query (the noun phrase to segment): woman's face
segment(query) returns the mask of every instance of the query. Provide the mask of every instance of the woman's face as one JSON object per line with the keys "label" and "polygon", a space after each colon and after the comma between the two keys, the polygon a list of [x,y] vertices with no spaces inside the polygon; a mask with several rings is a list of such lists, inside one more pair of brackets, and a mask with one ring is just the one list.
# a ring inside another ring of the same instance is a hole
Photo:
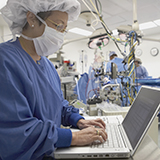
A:
{"label": "woman's face", "polygon": [[[56,30],[58,29],[58,31],[60,27],[61,28],[63,29],[62,31],[61,30],[60,28],[60,33],[61,32],[65,32],[63,31],[66,29],[68,20],[68,14],[66,12],[56,11],[52,11],[52,13],[45,21],[48,26]],[[28,15],[28,23],[29,23],[31,27],[33,23],[34,24],[34,28],[30,27],[30,29],[27,29],[26,34],[27,35],[30,37],[36,38],[37,37],[41,36],[43,33],[45,28],[45,24],[41,23],[43,24],[39,25],[39,21],[34,14],[30,12]]]}
{"label": "woman's face", "polygon": [[53,11],[51,15],[45,20],[48,26],[55,29],[56,30],[62,32],[64,32],[67,26],[68,18],[68,14],[65,12],[57,11]]}
{"label": "woman's face", "polygon": [[[56,11],[52,11],[52,13],[45,21],[49,27],[50,27],[58,31],[59,30],[57,30],[59,26],[63,27],[64,29],[65,30],[67,26],[68,18],[68,14],[66,12]],[[43,33],[45,28],[45,26],[43,23],[40,28],[39,26],[39,31],[40,35],[39,35],[40,37]],[[60,31],[63,32],[63,31],[64,30]]]}
{"label": "woman's face", "polygon": [[139,65],[138,61],[134,61],[134,63],[136,66],[137,68]]}

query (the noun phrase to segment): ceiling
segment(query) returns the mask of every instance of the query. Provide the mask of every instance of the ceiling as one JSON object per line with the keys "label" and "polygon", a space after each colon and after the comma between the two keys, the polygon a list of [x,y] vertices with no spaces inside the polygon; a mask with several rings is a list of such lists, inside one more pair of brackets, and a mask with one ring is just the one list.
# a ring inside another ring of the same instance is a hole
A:
{"label": "ceiling", "polygon": [[[114,30],[117,27],[121,25],[132,25],[133,23],[133,4],[132,0],[100,0],[100,1],[102,5],[102,13],[103,19],[106,24],[110,30]],[[149,21],[153,21],[159,19],[160,19],[160,0],[137,0],[137,13],[138,23],[144,23]],[[88,30],[93,32],[93,29],[90,27],[86,26],[86,20],[81,18],[81,16],[80,16],[77,21],[69,24],[69,29],[74,27],[78,27],[83,29]],[[143,31],[144,35],[147,36],[155,34],[160,33],[160,26],[155,28],[149,29],[147,29]],[[80,38],[81,36],[72,33],[68,33],[67,35],[67,39],[71,39],[75,37]],[[78,1],[81,3],[81,11],[88,11],[88,9],[81,0]],[[95,29],[102,27],[103,26],[99,23],[100,24],[96,26]],[[90,2],[90,0],[86,0],[84,1]],[[95,5],[95,0],[92,0],[94,3]]]}
{"label": "ceiling", "polygon": [[[106,24],[110,30],[114,30],[117,27],[121,25],[132,25],[133,21],[133,9],[132,0],[100,0],[100,1],[102,5],[102,13],[103,19]],[[137,10],[138,24],[142,23],[155,20],[160,19],[160,0],[137,0]],[[68,25],[68,29],[70,29],[76,27],[84,29],[90,31],[94,31],[92,27],[90,27],[86,26],[86,20],[82,18],[81,19],[81,15],[76,22],[69,23]],[[155,34],[160,33],[160,26],[155,28],[149,29],[147,29],[143,31],[146,36],[152,35]],[[66,39],[72,39],[85,37],[74,33],[67,32]],[[82,1],[83,0],[78,0],[81,4],[81,11],[89,11]],[[0,14],[0,26],[7,26],[7,25]],[[94,27],[96,29],[102,27],[100,23],[98,25]],[[84,1],[90,2],[90,0],[86,0]],[[95,0],[92,0],[94,4],[95,4]]]}

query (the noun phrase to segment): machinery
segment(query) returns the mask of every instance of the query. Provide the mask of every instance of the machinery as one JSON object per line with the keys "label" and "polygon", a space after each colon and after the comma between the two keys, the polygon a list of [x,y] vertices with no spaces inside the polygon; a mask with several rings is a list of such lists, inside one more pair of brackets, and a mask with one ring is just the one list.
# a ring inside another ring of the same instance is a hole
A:
{"label": "machinery", "polygon": [[[120,71],[116,68],[116,64],[112,63],[110,71],[105,72],[103,66],[95,71],[95,77],[99,77],[98,80],[100,85],[99,94],[98,96],[96,95],[97,98],[101,98],[103,101],[107,101],[110,103],[115,103],[122,106],[127,106],[131,105],[138,91],[135,87],[135,75],[134,71],[135,67],[134,63],[136,47],[140,44],[140,40],[138,39],[142,37],[142,35],[139,30],[139,26],[137,18],[137,1],[133,0],[133,25],[129,28],[131,29],[120,27],[117,28],[119,32],[125,33],[125,38],[123,39],[114,37],[109,29],[103,20],[102,16],[98,10],[98,6],[97,5],[92,3],[93,7],[96,11],[96,15],[94,15],[99,17],[99,20],[95,20],[100,22],[104,29],[105,34],[104,34],[106,39],[107,39],[107,37],[109,42],[109,39],[113,41],[120,52],[124,58],[123,62],[124,66],[127,65],[127,67],[124,71]],[[98,46],[98,48],[102,48],[98,45],[104,46],[103,43],[104,40],[101,39],[103,34],[102,35],[90,38],[89,47],[90,49],[92,45],[94,49],[94,46]],[[125,46],[124,47],[124,52],[120,50],[118,43],[120,43]],[[110,83],[106,83],[104,79],[105,79],[106,76],[110,81]],[[127,55],[126,48],[128,45],[129,47],[129,52]],[[93,45],[93,42],[95,42],[95,45]],[[91,13],[93,14],[92,10]]]}
{"label": "machinery", "polygon": [[[127,68],[123,71],[118,71],[114,62],[111,66],[111,70],[106,72],[103,65],[100,68],[94,69],[95,74],[95,78],[97,78],[96,82],[94,83],[98,83],[100,84],[100,88],[98,88],[96,93],[94,96],[90,97],[86,96],[86,98],[90,104],[91,101],[95,102],[97,99],[101,99],[102,101],[106,101],[110,103],[115,103],[121,106],[127,106],[131,105],[138,91],[135,86],[136,86],[135,75],[134,71],[135,67],[134,63],[136,47],[141,44],[140,43],[140,39],[145,39],[139,29],[139,26],[137,16],[137,1],[133,0],[133,24],[130,26],[121,26],[117,27],[118,32],[123,34],[125,35],[122,39],[122,37],[118,38],[114,37],[112,33],[107,26],[103,20],[103,17],[101,13],[96,5],[96,0],[95,5],[90,3],[90,7],[92,4],[92,9],[87,5],[89,2],[86,5],[84,0],[83,2],[89,10],[88,12],[86,11],[81,13],[80,17],[86,20],[86,25],[92,27],[93,22],[100,22],[103,28],[97,29],[94,31],[92,35],[78,39],[71,40],[64,43],[64,45],[71,42],[85,39],[89,39],[88,46],[91,49],[100,49],[108,44],[109,41],[112,40],[124,58],[123,62],[125,66],[127,63]],[[124,47],[124,51],[122,51],[119,47],[119,43],[123,45]],[[126,48],[129,47],[129,51],[127,54]],[[95,11],[91,11],[94,7]],[[108,79],[107,83],[106,81],[106,76]],[[117,82],[117,79],[119,79],[119,82]],[[92,88],[93,90],[96,88]],[[98,2],[100,3],[100,1],[97,1]]]}
{"label": "machinery", "polygon": [[75,67],[76,63],[74,62],[73,61],[72,65],[70,61],[64,61],[63,66],[62,64],[61,71],[59,73],[61,81],[61,87],[64,94],[64,98],[68,100],[70,102],[75,99],[77,99],[77,95],[74,93],[74,89],[76,86],[76,79],[78,78],[79,74],[79,73],[75,71]]}
{"label": "machinery", "polygon": [[64,61],[63,57],[62,56],[63,52],[59,51],[54,58],[53,55],[47,58],[54,64],[55,68],[56,68],[61,80],[61,88],[63,92],[64,98],[68,100],[70,102],[74,100],[75,99],[77,99],[77,95],[74,93],[74,89],[76,86],[76,79],[78,78],[79,74],[80,73],[76,72],[76,62],[72,62],[72,63],[68,60]]}

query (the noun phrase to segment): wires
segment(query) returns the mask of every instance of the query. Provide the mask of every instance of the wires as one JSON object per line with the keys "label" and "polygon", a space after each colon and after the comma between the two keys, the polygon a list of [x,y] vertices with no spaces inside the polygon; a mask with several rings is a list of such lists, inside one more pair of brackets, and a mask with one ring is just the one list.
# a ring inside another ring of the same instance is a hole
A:
{"label": "wires", "polygon": [[[85,5],[89,10],[94,17],[95,17],[97,24],[95,25],[97,25],[99,20],[98,19],[96,15],[95,16],[95,12],[94,14],[93,12],[90,7],[89,7],[85,1],[86,0],[82,0]],[[92,24],[91,22],[91,26],[94,26]]]}
{"label": "wires", "polygon": [[[98,98],[98,94],[99,88],[97,88],[89,90],[87,97],[87,99],[89,99],[89,95],[91,91],[94,91],[95,94]],[[97,94],[96,92],[97,90]]]}
{"label": "wires", "polygon": [[[96,7],[98,11],[98,13],[99,11],[101,15],[102,12],[102,6],[99,0],[97,0],[95,0]],[[100,11],[97,3],[97,1],[98,1],[98,2],[100,6]]]}
{"label": "wires", "polygon": [[[95,18],[91,23],[91,27],[92,27],[96,26],[99,22],[102,25],[108,37],[113,40],[113,41],[120,52],[125,58],[125,64],[127,63],[128,67],[128,73],[126,73],[127,77],[127,81],[128,80],[125,84],[126,84],[125,87],[127,88],[125,88],[127,92],[125,92],[126,102],[129,97],[130,104],[132,103],[134,99],[134,95],[132,87],[133,87],[133,83],[135,82],[135,66],[134,62],[135,56],[135,50],[138,44],[137,35],[138,34],[134,31],[130,31],[127,35],[127,40],[122,40],[119,38],[114,37],[112,34],[112,32],[107,26],[103,20],[102,15],[102,6],[100,0],[95,0],[94,2],[96,3],[93,3],[93,0],[87,0],[89,1],[83,0],[82,0],[85,5],[89,10],[94,17]],[[122,52],[117,42],[119,42],[124,45],[124,52]],[[126,52],[126,48],[128,44],[129,46],[129,53],[127,56]],[[127,69],[124,70],[127,72]],[[124,105],[123,99],[122,102]],[[94,11],[91,10],[94,9]],[[86,95],[86,90],[85,93]],[[122,95],[122,90],[121,93]],[[125,65],[124,66],[125,69]],[[128,93],[128,97],[127,96]]]}
{"label": "wires", "polygon": [[[95,0],[96,6],[95,5],[92,1],[93,0],[90,0],[91,5],[92,5],[96,12],[99,18],[99,20],[97,17],[93,12],[90,7],[86,4],[85,0],[82,0],[83,2],[93,15],[95,18],[94,22],[93,20],[91,24],[92,28],[94,28],[94,25],[95,27],[98,23],[99,22],[100,22],[105,30],[107,35],[108,35],[108,37],[112,39],[118,49],[123,56],[126,56],[121,50],[117,43],[118,42],[127,42],[124,40],[122,40],[118,38],[116,38],[110,34],[112,34],[112,33],[108,28],[103,20],[101,15],[99,11],[97,1],[99,2],[101,9],[102,11],[102,6],[99,0]],[[95,23],[95,25],[93,24]]]}
{"label": "wires", "polygon": [[[86,5],[88,4],[84,1],[86,0],[82,0],[83,2],[89,10],[91,13],[95,18],[96,19],[92,21],[91,25],[92,27],[96,26],[98,23],[99,22],[104,23],[102,20],[97,18],[97,15],[98,15],[100,19],[101,16],[99,12],[92,1],[93,0],[90,0],[91,3],[93,7],[96,11],[97,14],[93,13],[95,12],[93,12],[89,6],[90,5]],[[104,24],[102,24],[105,26],[106,29],[108,27]],[[107,34],[109,34],[108,37],[109,36],[111,35],[108,33],[108,32],[107,30]],[[99,2],[100,4],[100,1]],[[95,25],[94,24],[95,22]],[[110,37],[110,38],[111,38],[112,37]]]}
{"label": "wires", "polygon": [[102,13],[102,6],[100,0],[96,0],[99,2],[100,8],[100,13]]}
{"label": "wires", "polygon": [[128,68],[129,70],[128,77],[132,79],[132,83],[130,84],[131,83],[127,82],[127,87],[128,95],[130,102],[131,105],[134,99],[135,94],[136,96],[136,90],[134,91],[133,92],[132,85],[133,84],[135,83],[135,66],[134,62],[135,56],[135,47],[136,47],[138,43],[137,39],[137,35],[135,31],[131,31],[130,33],[129,31],[129,38],[128,42],[130,43],[130,52],[128,58]]}

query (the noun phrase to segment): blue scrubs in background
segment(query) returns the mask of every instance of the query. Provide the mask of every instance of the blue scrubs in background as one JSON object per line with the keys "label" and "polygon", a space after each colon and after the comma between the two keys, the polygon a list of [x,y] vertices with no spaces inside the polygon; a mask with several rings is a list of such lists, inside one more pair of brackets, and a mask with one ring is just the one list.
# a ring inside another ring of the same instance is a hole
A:
{"label": "blue scrubs in background", "polygon": [[77,127],[78,120],[84,118],[79,115],[78,109],[69,106],[68,102],[64,99],[62,94],[60,80],[58,75],[52,63],[45,57],[41,57],[41,60],[36,63],[22,48],[20,44],[18,39],[14,42],[9,41],[5,43],[0,44],[0,159],[11,160],[21,160],[42,159],[45,154],[50,154],[58,147],[69,147],[71,143],[72,138],[72,134],[70,129],[64,129],[60,128],[61,123],[65,126],[70,125]]}
{"label": "blue scrubs in background", "polygon": [[112,62],[116,64],[118,69],[118,72],[127,70],[127,65],[124,65],[124,63],[122,63],[124,59],[116,57],[114,58],[108,62],[107,61],[106,72],[111,72],[111,64]]}
{"label": "blue scrubs in background", "polygon": [[148,77],[148,73],[145,67],[140,65],[141,66],[136,67],[135,70],[136,78],[143,79],[143,78],[147,78]]}
{"label": "blue scrubs in background", "polygon": [[[114,58],[108,62],[107,63],[106,68],[106,72],[111,72],[111,63],[115,63],[117,66],[117,71],[119,72],[127,70],[127,63],[126,66],[123,62],[122,64],[123,60],[124,59],[116,57]],[[117,82],[120,83],[121,83],[121,79],[119,78],[117,78]],[[115,81],[113,80],[111,80],[111,83],[115,83]]]}

